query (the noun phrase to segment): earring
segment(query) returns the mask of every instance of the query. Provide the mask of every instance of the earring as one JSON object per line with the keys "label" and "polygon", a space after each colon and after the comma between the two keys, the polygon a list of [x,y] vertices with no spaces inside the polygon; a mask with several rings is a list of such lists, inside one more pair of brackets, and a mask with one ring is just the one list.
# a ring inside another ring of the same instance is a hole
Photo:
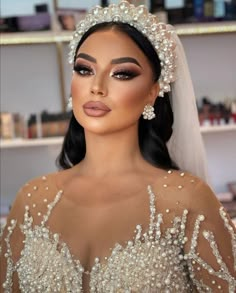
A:
{"label": "earring", "polygon": [[72,110],[72,97],[69,97],[68,101],[67,102],[67,110]]}
{"label": "earring", "polygon": [[148,104],[146,106],[145,104],[144,110],[142,114],[143,114],[143,119],[150,120],[151,120],[156,117],[155,113],[154,112],[154,107],[152,105]]}

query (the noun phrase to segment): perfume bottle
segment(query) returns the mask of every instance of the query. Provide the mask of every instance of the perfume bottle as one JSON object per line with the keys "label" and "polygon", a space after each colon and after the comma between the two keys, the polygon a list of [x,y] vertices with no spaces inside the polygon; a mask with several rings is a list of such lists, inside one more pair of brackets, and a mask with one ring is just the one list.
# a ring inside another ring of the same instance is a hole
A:
{"label": "perfume bottle", "polygon": [[196,21],[203,21],[204,19],[204,0],[194,0],[194,14]]}
{"label": "perfume bottle", "polygon": [[225,1],[223,0],[214,0],[214,18],[217,20],[221,20],[225,18]]}
{"label": "perfume bottle", "polygon": [[208,21],[212,21],[214,18],[214,5],[213,0],[208,0],[204,1],[204,20]]}

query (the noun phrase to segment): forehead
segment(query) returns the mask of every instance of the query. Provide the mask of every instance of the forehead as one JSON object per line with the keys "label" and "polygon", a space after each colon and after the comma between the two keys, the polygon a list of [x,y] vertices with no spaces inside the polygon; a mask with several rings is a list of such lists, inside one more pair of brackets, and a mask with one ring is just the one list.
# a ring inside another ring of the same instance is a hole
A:
{"label": "forehead", "polygon": [[139,59],[140,62],[148,63],[147,57],[145,55],[135,42],[126,34],[122,32],[115,30],[109,29],[111,30],[99,31],[95,32],[90,35],[82,44],[79,49],[77,53],[80,52],[85,52],[94,56],[95,57],[97,56],[103,58],[114,58],[127,56]]}

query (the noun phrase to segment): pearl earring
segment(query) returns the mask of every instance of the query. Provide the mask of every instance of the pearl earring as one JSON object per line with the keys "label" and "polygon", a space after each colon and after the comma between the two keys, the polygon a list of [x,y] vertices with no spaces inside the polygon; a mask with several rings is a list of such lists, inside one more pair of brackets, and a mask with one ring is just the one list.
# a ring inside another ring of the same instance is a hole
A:
{"label": "pearl earring", "polygon": [[67,102],[67,110],[72,110],[72,97],[69,97],[68,101]]}
{"label": "pearl earring", "polygon": [[143,119],[150,120],[151,120],[156,117],[155,113],[154,112],[154,107],[152,105],[148,104],[146,106],[145,104],[144,110],[142,114],[143,114]]}

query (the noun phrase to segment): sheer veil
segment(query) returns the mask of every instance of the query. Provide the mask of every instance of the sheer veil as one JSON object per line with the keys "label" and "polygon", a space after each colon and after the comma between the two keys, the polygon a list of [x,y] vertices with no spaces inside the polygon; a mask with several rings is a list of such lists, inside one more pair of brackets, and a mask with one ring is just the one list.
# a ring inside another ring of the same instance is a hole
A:
{"label": "sheer veil", "polygon": [[175,49],[177,57],[176,64],[176,78],[175,82],[171,84],[170,101],[171,99],[172,108],[174,116],[173,133],[167,145],[171,157],[177,164],[181,170],[187,171],[209,182],[207,163],[204,146],[200,130],[195,95],[189,70],[183,46],[179,38],[175,32],[173,32],[173,37],[176,43],[176,49]]}

